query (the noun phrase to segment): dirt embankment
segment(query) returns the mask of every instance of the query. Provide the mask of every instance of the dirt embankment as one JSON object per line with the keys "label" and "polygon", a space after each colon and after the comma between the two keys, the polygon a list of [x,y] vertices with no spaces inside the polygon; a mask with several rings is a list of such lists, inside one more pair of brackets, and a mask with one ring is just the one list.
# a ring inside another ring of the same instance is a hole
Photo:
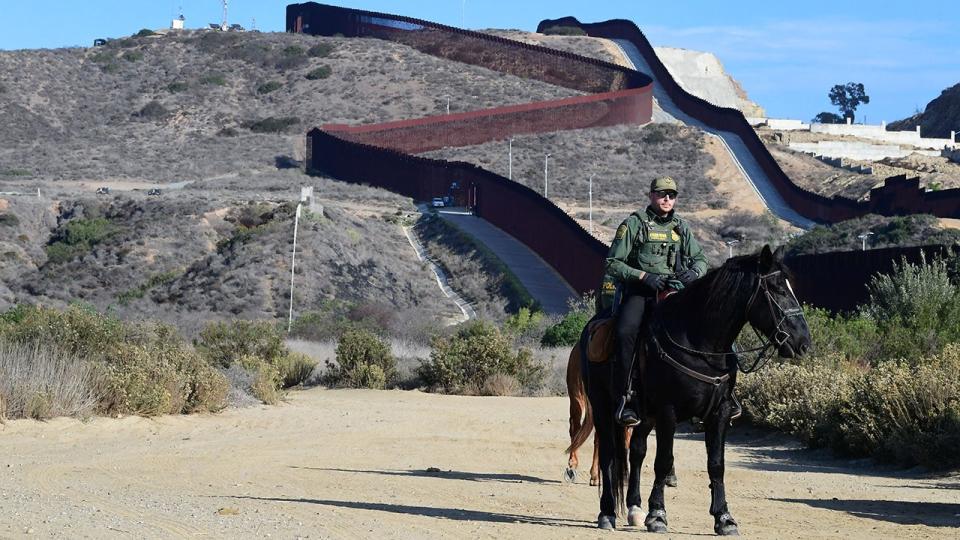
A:
{"label": "dirt embankment", "polygon": [[[595,487],[561,484],[567,424],[565,398],[492,398],[441,396],[416,392],[313,389],[292,394],[287,405],[232,410],[214,416],[96,419],[86,424],[64,418],[44,423],[17,420],[0,427],[0,537],[82,538],[260,537],[293,538],[609,538],[594,528],[598,505]],[[727,490],[731,508],[745,536],[756,538],[954,538],[960,521],[960,476],[933,478],[910,471],[883,470],[867,462],[841,461],[799,449],[786,439],[737,426],[727,453]],[[712,533],[702,435],[681,432],[675,446],[680,487],[668,491],[667,503],[672,537],[698,537]],[[651,457],[643,470],[643,492],[649,491]]]}

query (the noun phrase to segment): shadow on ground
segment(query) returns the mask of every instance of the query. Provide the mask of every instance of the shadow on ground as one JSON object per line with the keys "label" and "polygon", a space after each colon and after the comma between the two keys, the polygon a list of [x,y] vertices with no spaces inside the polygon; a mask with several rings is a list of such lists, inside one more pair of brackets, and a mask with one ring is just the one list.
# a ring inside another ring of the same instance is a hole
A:
{"label": "shadow on ground", "polygon": [[227,498],[266,501],[311,504],[351,509],[372,510],[400,514],[411,515],[459,521],[475,521],[495,523],[518,523],[558,527],[595,528],[594,524],[581,521],[550,517],[540,517],[452,508],[405,505],[384,503],[295,498],[240,496],[231,496]]}
{"label": "shadow on ground", "polygon": [[924,525],[934,527],[960,527],[960,504],[932,502],[866,500],[810,499],[773,499],[783,502],[803,504],[816,508],[845,512],[853,516],[890,522],[905,525]]}
{"label": "shadow on ground", "polygon": [[442,471],[438,469],[416,470],[403,471],[399,470],[362,470],[335,468],[324,468],[291,466],[290,468],[319,471],[354,473],[373,474],[390,476],[411,477],[442,478],[468,481],[487,482],[524,483],[551,484],[560,484],[560,481],[542,479],[537,477],[510,473],[483,473],[456,471]]}

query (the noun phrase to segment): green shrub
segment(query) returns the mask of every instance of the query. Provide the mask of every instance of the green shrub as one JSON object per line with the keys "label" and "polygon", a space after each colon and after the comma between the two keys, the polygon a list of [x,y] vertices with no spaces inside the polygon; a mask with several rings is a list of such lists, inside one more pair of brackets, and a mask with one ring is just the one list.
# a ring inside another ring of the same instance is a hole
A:
{"label": "green shrub", "polygon": [[960,295],[956,286],[951,283],[946,260],[939,258],[928,263],[924,258],[917,266],[904,260],[895,266],[892,274],[875,276],[869,284],[870,300],[865,310],[876,322],[881,338],[879,359],[904,358],[909,363],[915,363],[924,356],[938,353],[946,343],[960,341]]}
{"label": "green shrub", "polygon": [[419,364],[418,374],[427,386],[446,392],[479,394],[494,374],[503,374],[514,377],[523,388],[535,389],[542,385],[544,374],[544,366],[535,362],[529,350],[521,349],[514,353],[509,339],[490,323],[482,321],[477,321],[461,326],[455,335],[447,339],[435,338],[429,361]]}
{"label": "green shrub", "polygon": [[9,213],[0,213],[0,226],[14,227],[19,224],[19,220],[15,214]]}
{"label": "green shrub", "polygon": [[155,100],[152,100],[143,107],[132,116],[145,120],[154,120],[161,119],[167,116],[169,112],[161,103]]}
{"label": "green shrub", "polygon": [[186,91],[189,87],[188,83],[181,81],[176,81],[171,83],[166,86],[166,90],[171,93],[177,93],[181,92]]}
{"label": "green shrub", "polygon": [[269,117],[261,120],[250,122],[247,128],[256,133],[282,133],[292,126],[298,124],[299,120],[295,117]]}
{"label": "green shrub", "polygon": [[[832,315],[825,310],[805,305],[804,312],[815,351],[838,356],[843,360],[863,365],[869,364],[877,353],[877,343],[880,338],[876,322],[873,318],[862,313],[855,313],[848,315]],[[751,348],[745,344],[743,348]],[[758,346],[759,342],[751,345]]]}
{"label": "green shrub", "polygon": [[101,71],[108,74],[112,74],[118,72],[120,69],[120,65],[114,62],[103,64],[101,66]]}
{"label": "green shrub", "polygon": [[239,135],[239,131],[232,127],[225,127],[218,131],[217,135],[225,137],[234,137]]}
{"label": "green shrub", "polygon": [[377,334],[364,330],[349,330],[340,337],[336,351],[336,364],[328,363],[328,373],[326,377],[328,383],[338,386],[381,389],[393,381],[396,371],[396,364],[389,346]]}
{"label": "green shrub", "polygon": [[270,93],[282,87],[282,83],[275,81],[269,81],[262,84],[257,88],[257,93],[262,95]]}
{"label": "green shrub", "polygon": [[146,292],[156,287],[173,281],[183,273],[179,269],[166,272],[151,276],[146,282],[133,289],[128,290],[123,292],[117,296],[118,303],[125,305],[128,304],[131,300],[141,298],[145,296]]}
{"label": "green shrub", "polygon": [[332,44],[323,43],[319,43],[312,46],[308,49],[307,54],[309,57],[320,58],[326,57],[330,55],[335,48]]}
{"label": "green shrub", "polygon": [[332,73],[332,69],[328,66],[324,65],[319,67],[312,70],[305,75],[308,80],[314,80],[325,79],[329,77]]}
{"label": "green shrub", "polygon": [[305,52],[303,48],[297,45],[289,45],[282,50],[282,54],[285,56],[303,56]]}
{"label": "green shrub", "polygon": [[227,82],[225,76],[219,73],[211,73],[206,75],[205,75],[199,79],[200,84],[207,85],[225,86]]}
{"label": "green shrub", "polygon": [[135,50],[125,51],[121,56],[121,58],[129,62],[136,62],[142,60],[144,56],[143,52]]}
{"label": "green shrub", "polygon": [[58,264],[71,259],[78,255],[88,252],[93,246],[104,241],[121,231],[121,228],[115,225],[106,218],[79,218],[68,221],[57,230],[46,248],[49,263]]}
{"label": "green shrub", "polygon": [[290,352],[287,354],[278,358],[275,364],[278,370],[282,388],[288,388],[304,384],[308,381],[316,366],[317,362],[305,354],[294,352]]}
{"label": "green shrub", "polygon": [[521,335],[532,328],[537,326],[543,318],[543,312],[539,311],[532,311],[526,307],[521,307],[517,313],[510,316],[504,321],[504,329],[509,332],[515,335]]}
{"label": "green shrub", "polygon": [[543,33],[546,35],[577,36],[586,36],[587,34],[582,28],[574,26],[562,26],[558,25],[556,26],[552,26],[544,29]]}
{"label": "green shrub", "polygon": [[158,35],[156,33],[149,29],[143,28],[133,35],[133,37],[145,37]]}
{"label": "green shrub", "polygon": [[541,345],[546,347],[567,346],[571,346],[577,343],[584,328],[594,314],[586,309],[570,310],[559,322],[554,325],[549,327],[541,339]]}
{"label": "green shrub", "polygon": [[90,61],[100,64],[106,64],[114,62],[116,58],[115,53],[111,51],[101,50],[90,57]]}
{"label": "green shrub", "polygon": [[266,321],[254,321],[236,320],[227,322],[214,322],[207,325],[201,332],[195,344],[201,355],[214,365],[226,368],[243,357],[254,357],[271,364],[281,357],[287,354],[282,335],[274,324]]}
{"label": "green shrub", "polygon": [[243,356],[238,359],[237,363],[240,365],[253,376],[250,388],[252,395],[267,405],[276,404],[282,397],[282,393],[280,389],[282,385],[282,381],[279,369],[275,366],[255,356]]}

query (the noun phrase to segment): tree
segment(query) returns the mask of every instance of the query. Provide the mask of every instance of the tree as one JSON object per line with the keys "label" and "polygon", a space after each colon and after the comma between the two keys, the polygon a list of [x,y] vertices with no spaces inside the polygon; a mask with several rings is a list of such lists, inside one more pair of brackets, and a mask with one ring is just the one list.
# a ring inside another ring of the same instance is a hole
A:
{"label": "tree", "polygon": [[831,112],[823,111],[825,112],[818,113],[811,121],[815,123],[830,124],[840,124],[844,123],[844,119],[840,116]]}
{"label": "tree", "polygon": [[853,122],[855,110],[861,103],[866,104],[870,103],[870,98],[865,93],[864,84],[850,82],[844,85],[839,84],[832,87],[829,93],[829,97],[832,104],[836,106],[842,112],[844,119],[849,118],[851,123]]}

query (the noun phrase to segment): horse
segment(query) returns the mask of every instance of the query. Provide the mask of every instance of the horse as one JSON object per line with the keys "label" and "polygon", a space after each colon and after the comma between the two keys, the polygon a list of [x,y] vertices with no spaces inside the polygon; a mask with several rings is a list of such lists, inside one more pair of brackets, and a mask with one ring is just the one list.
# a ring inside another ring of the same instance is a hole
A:
{"label": "horse", "polygon": [[[577,470],[579,465],[578,450],[586,441],[593,431],[593,417],[589,402],[583,382],[582,371],[581,347],[579,343],[573,346],[569,355],[566,373],[566,380],[569,402],[569,434],[571,442],[569,447],[564,451],[569,455],[567,466],[563,477],[566,482],[575,483],[577,479]],[[594,437],[593,453],[589,475],[589,486],[599,486],[599,439]],[[672,469],[666,480],[667,487],[677,487],[678,483],[675,473]],[[624,428],[624,440],[629,442],[633,428]]]}
{"label": "horse", "polygon": [[[668,532],[664,493],[667,477],[673,466],[673,441],[677,423],[695,418],[703,419],[711,495],[710,513],[714,518],[714,532],[719,535],[739,535],[738,524],[728,509],[724,481],[724,446],[732,408],[732,395],[737,369],[752,371],[771,350],[788,359],[802,356],[811,346],[810,333],[798,301],[790,285],[781,247],[774,252],[766,245],[758,254],[734,257],[659,304],[642,330],[646,343],[646,365],[641,382],[643,402],[641,420],[628,439],[615,423],[610,363],[588,363],[585,383],[599,446],[601,495],[597,526],[602,529],[616,529],[617,510],[624,508],[623,485],[628,480],[626,503],[629,525],[639,525],[641,514],[639,485],[641,466],[646,454],[647,435],[656,427],[657,448],[654,466],[655,476],[648,501],[648,512],[643,522],[649,532]],[[739,365],[739,356],[733,352],[733,343],[748,321],[764,344],[750,351],[759,353],[751,369]],[[629,440],[629,478],[626,446]]]}

